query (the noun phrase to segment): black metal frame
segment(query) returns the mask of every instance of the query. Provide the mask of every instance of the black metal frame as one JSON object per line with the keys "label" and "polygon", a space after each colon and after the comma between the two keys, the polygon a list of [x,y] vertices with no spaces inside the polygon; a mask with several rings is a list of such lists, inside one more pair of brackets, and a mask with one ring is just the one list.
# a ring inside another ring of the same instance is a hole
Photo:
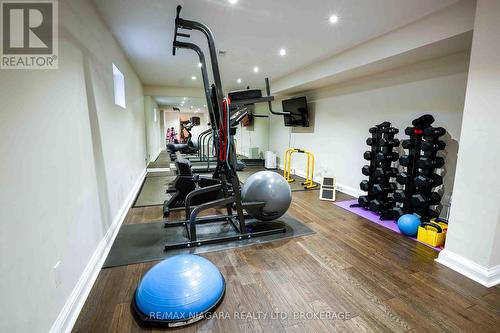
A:
{"label": "black metal frame", "polygon": [[[244,214],[244,209],[264,206],[266,202],[242,202],[240,190],[240,183],[236,171],[236,156],[233,135],[236,129],[230,123],[228,148],[230,157],[227,161],[218,158],[213,178],[222,180],[220,184],[214,187],[198,188],[189,193],[185,201],[185,220],[165,222],[165,227],[185,227],[189,241],[165,245],[165,250],[177,248],[199,246],[216,243],[241,240],[273,234],[286,232],[286,227],[279,227],[257,232],[247,232],[245,220],[250,215]],[[214,144],[218,149],[219,130],[224,120],[221,110],[223,110],[223,89],[221,81],[214,38],[210,29],[204,24],[194,21],[185,20],[179,17],[182,7],[178,5],[173,42],[173,56],[178,48],[189,49],[197,53],[201,64],[201,70],[208,109],[211,117],[211,124]],[[178,41],[178,37],[190,38],[190,34],[179,32],[180,29],[189,30],[196,30],[202,32],[207,39],[214,82],[211,88],[209,81],[205,57],[200,47],[192,43]],[[196,225],[208,223],[229,223],[237,233],[237,235],[220,237],[209,239],[199,239],[197,234]],[[193,198],[215,190],[220,190],[221,198],[192,207],[190,203]],[[197,217],[201,212],[212,208],[225,208],[228,214],[206,217]],[[262,102],[267,101],[272,112],[271,104],[272,96],[255,102]],[[266,78],[267,91],[270,95],[269,83]],[[238,110],[242,114],[246,114],[243,110]]]}

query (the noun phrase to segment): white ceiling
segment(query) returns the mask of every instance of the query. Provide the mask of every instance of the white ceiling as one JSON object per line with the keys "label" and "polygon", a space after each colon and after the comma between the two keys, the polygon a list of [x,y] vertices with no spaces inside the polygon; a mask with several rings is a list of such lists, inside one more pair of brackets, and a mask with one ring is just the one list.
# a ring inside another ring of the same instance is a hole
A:
{"label": "white ceiling", "polygon": [[182,97],[170,97],[158,96],[154,98],[158,104],[162,107],[168,107],[164,110],[172,110],[172,107],[177,107],[183,112],[193,112],[195,113],[202,112],[200,113],[207,112],[206,100],[205,98],[189,97],[184,96]]}
{"label": "white ceiling", "polygon": [[[262,87],[265,76],[275,80],[296,70],[402,26],[452,4],[458,0],[240,0],[233,6],[226,0],[95,0],[96,5],[125,51],[144,84],[189,87],[202,87],[197,56],[191,50],[178,50],[177,56],[172,57],[172,46],[175,12],[177,4],[183,5],[182,18],[199,21],[208,25],[214,33],[217,49],[227,51],[227,55],[219,58],[224,88],[229,90],[252,86]],[[193,31],[191,41],[205,47],[206,43],[199,33]],[[337,14],[341,20],[335,25],[329,24],[328,19],[331,14]],[[278,53],[280,48],[286,48],[288,54],[281,58]],[[251,70],[257,65],[261,70],[256,74]],[[236,84],[237,77],[243,80],[241,85]],[[190,80],[195,75],[197,80]]]}

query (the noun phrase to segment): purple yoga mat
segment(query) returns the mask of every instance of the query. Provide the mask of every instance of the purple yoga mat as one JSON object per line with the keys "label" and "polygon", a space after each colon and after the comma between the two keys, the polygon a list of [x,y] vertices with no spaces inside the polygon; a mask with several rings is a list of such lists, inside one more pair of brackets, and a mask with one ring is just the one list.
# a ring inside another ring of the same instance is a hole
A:
{"label": "purple yoga mat", "polygon": [[[401,233],[396,223],[397,222],[393,220],[387,221],[381,221],[380,216],[373,212],[369,210],[365,209],[361,207],[350,207],[350,205],[359,203],[357,200],[349,200],[345,201],[334,202],[336,203],[334,204],[346,210],[366,219],[379,225],[395,232],[401,234]],[[428,244],[419,241],[413,237],[407,237],[409,238],[434,249],[437,251],[441,251],[443,247],[434,247]]]}

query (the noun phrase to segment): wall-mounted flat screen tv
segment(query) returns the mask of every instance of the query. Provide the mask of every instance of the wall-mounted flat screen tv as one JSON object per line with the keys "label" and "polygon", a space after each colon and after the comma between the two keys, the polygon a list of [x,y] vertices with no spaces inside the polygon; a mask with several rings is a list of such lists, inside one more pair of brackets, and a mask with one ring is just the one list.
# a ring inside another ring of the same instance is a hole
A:
{"label": "wall-mounted flat screen tv", "polygon": [[283,100],[282,103],[283,112],[291,113],[288,115],[284,115],[284,123],[286,127],[309,127],[309,114],[307,106],[307,101],[306,97],[292,98],[294,99]]}

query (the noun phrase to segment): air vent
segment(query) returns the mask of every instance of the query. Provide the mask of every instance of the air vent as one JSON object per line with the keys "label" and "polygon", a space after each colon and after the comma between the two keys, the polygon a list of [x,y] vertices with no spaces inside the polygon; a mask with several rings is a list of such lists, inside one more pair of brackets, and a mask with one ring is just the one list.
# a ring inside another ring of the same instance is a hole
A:
{"label": "air vent", "polygon": [[219,49],[218,54],[221,58],[222,57],[226,56],[227,52],[228,51],[220,50]]}

